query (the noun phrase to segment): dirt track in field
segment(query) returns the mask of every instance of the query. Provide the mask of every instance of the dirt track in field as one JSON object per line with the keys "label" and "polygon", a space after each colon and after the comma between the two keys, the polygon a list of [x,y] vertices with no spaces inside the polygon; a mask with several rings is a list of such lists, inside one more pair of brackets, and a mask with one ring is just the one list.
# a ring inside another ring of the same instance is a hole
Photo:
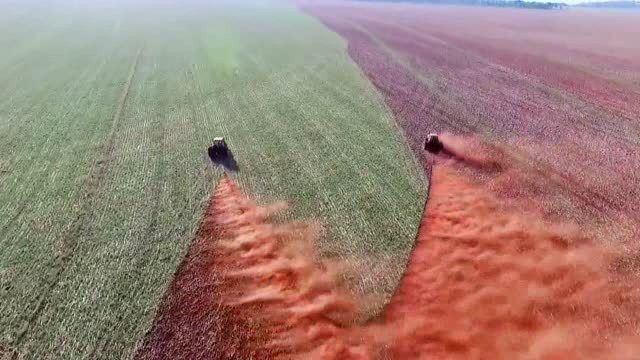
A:
{"label": "dirt track in field", "polygon": [[[509,169],[503,157],[481,147],[470,138],[449,139],[458,146],[448,150],[453,156],[438,158],[432,178],[431,194],[406,271],[397,290],[379,318],[363,324],[360,319],[366,304],[341,283],[341,274],[353,270],[346,261],[319,259],[316,250],[317,233],[311,223],[275,224],[268,218],[284,206],[261,207],[241,195],[227,177],[218,185],[200,229],[163,302],[152,329],[138,355],[140,359],[190,358],[199,359],[299,358],[304,359],[374,359],[378,358],[489,359],[537,358],[554,359],[626,359],[640,351],[636,330],[640,324],[640,295],[637,271],[625,265],[634,260],[614,247],[606,247],[567,223],[542,221],[541,214],[528,210],[523,197],[506,204],[493,194],[495,188],[479,185],[466,174],[466,168],[481,169],[491,181]],[[517,187],[520,178],[508,178]]]}
{"label": "dirt track in field", "polygon": [[615,241],[632,242],[640,236],[640,209],[635,203],[640,194],[640,106],[640,46],[631,40],[631,34],[640,30],[640,16],[632,14],[580,11],[535,11],[463,7],[378,4],[363,2],[304,2],[300,6],[346,39],[350,55],[382,93],[413,150],[428,170],[430,159],[423,155],[422,142],[429,132],[447,132],[464,135],[473,135],[510,148],[512,157],[527,170],[536,172],[537,190],[547,195],[543,210],[549,218],[560,218],[599,228],[615,222],[625,234]]}
{"label": "dirt track in field", "polygon": [[453,168],[444,166],[434,170],[430,199],[407,270],[396,293],[385,310],[384,325],[378,331],[394,334],[389,341],[391,354],[398,359],[420,358],[441,359],[625,359],[640,349],[636,332],[639,322],[640,293],[636,290],[637,274],[611,271],[612,265],[626,257],[613,249],[604,247],[569,225],[544,222],[533,213],[523,213],[520,207],[506,206],[482,186],[475,185]]}
{"label": "dirt track in field", "polygon": [[337,359],[346,348],[342,334],[347,336],[360,315],[359,304],[339,279],[349,266],[344,262],[336,264],[320,260],[316,253],[317,227],[308,223],[275,224],[268,220],[273,213],[282,210],[283,204],[267,207],[260,207],[242,195],[230,178],[225,177],[215,189],[195,239],[168,290],[143,345],[135,356],[139,359],[258,359],[279,357],[286,358],[303,354],[315,357],[330,354]]}
{"label": "dirt track in field", "polygon": [[225,178],[213,193],[197,233],[162,302],[151,330],[136,355],[138,359],[249,359],[255,352],[251,345],[255,342],[255,335],[251,330],[251,325],[242,314],[243,309],[228,306],[221,302],[222,296],[233,285],[222,278],[226,262],[217,246],[219,240],[229,235],[231,230],[220,221],[225,214],[240,214],[243,210],[240,204],[231,199],[237,199],[241,196],[233,182]]}

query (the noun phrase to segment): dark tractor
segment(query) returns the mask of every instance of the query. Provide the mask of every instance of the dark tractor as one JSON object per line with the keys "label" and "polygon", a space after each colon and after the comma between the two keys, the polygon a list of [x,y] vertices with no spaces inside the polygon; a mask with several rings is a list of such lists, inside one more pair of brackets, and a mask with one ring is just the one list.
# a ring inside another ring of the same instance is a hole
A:
{"label": "dark tractor", "polygon": [[227,170],[232,171],[238,171],[239,168],[235,160],[231,151],[228,147],[223,137],[215,137],[212,144],[208,149],[208,155],[212,162],[216,165],[221,166]]}
{"label": "dark tractor", "polygon": [[433,133],[430,133],[425,140],[424,147],[425,150],[431,153],[436,154],[440,153],[443,149],[444,147],[437,134]]}
{"label": "dark tractor", "polygon": [[223,137],[217,137],[213,139],[213,143],[208,149],[208,154],[212,162],[217,164],[222,162],[229,157],[229,150],[225,141]]}

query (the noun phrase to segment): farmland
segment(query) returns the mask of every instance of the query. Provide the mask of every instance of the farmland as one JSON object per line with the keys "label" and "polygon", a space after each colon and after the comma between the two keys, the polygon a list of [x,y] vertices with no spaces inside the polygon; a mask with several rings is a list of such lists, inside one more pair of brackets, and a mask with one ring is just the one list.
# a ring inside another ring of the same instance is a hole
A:
{"label": "farmland", "polygon": [[361,321],[368,302],[345,287],[336,271],[345,265],[342,259],[328,262],[316,255],[317,235],[312,224],[301,222],[272,224],[267,216],[279,207],[261,207],[243,196],[230,178],[223,178],[214,192],[196,238],[174,278],[149,335],[137,358],[142,359],[292,359],[420,359],[432,356],[445,359],[541,358],[548,359],[609,359],[639,352],[638,334],[640,293],[637,288],[640,273],[625,271],[619,267],[621,258],[611,253],[612,247],[589,239],[581,232],[558,223],[541,222],[535,214],[507,206],[488,191],[486,185],[471,182],[453,167],[438,165],[433,168],[429,200],[405,273],[382,315],[371,322]]}
{"label": "farmland", "polygon": [[[638,351],[638,259],[640,167],[640,14],[580,10],[542,11],[336,1],[154,1],[0,0],[0,339],[0,359],[75,358],[254,358],[296,355],[323,358],[407,358],[438,354],[448,358],[535,357],[561,354],[563,358],[608,358]],[[228,174],[208,161],[206,150],[216,136],[224,136],[240,170]],[[433,156],[422,149],[426,134],[439,132],[446,151]],[[291,208],[276,213],[268,204],[285,200]],[[422,214],[430,176],[434,182],[426,212]]]}
{"label": "farmland", "polygon": [[309,2],[301,6],[348,40],[349,53],[384,96],[417,155],[428,168],[428,161],[422,153],[421,142],[426,134],[433,131],[477,136],[493,143],[497,142],[517,149],[528,170],[519,173],[537,172],[539,176],[530,182],[544,195],[547,214],[587,224],[603,224],[612,219],[618,222],[617,228],[628,237],[637,236],[640,210],[635,203],[640,193],[640,121],[640,45],[633,34],[640,31],[640,17],[635,13],[579,11],[530,11],[510,9],[355,2]]}
{"label": "farmland", "polygon": [[0,193],[0,354],[20,358],[121,358],[131,356],[148,331],[158,305],[195,232],[206,198],[223,172],[208,165],[205,150],[214,136],[225,136],[241,170],[234,176],[242,189],[262,202],[287,199],[293,205],[285,217],[318,219],[326,226],[320,249],[328,256],[368,258],[371,264],[388,264],[380,277],[371,271],[355,283],[356,291],[375,290],[387,295],[399,278],[414,237],[426,195],[425,178],[395,126],[383,99],[346,53],[345,42],[314,19],[287,4],[214,2],[53,2],[2,2],[0,7]]}

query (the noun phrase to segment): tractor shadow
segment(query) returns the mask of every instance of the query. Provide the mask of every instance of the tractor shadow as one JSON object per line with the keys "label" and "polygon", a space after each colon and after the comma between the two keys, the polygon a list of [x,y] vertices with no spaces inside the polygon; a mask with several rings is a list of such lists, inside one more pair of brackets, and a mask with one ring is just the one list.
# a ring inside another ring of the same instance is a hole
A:
{"label": "tractor shadow", "polygon": [[227,171],[237,172],[240,170],[236,160],[235,159],[230,149],[226,149],[226,151],[214,153],[213,154],[210,150],[208,155],[210,159],[214,165],[223,167]]}

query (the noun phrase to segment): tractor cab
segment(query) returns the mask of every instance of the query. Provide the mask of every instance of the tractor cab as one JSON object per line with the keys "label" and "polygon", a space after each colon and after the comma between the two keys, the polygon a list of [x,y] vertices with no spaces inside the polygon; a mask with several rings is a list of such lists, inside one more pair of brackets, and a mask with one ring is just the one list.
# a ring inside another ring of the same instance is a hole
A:
{"label": "tractor cab", "polygon": [[434,154],[437,154],[443,150],[443,144],[436,133],[431,133],[425,138],[424,149],[427,151]]}

